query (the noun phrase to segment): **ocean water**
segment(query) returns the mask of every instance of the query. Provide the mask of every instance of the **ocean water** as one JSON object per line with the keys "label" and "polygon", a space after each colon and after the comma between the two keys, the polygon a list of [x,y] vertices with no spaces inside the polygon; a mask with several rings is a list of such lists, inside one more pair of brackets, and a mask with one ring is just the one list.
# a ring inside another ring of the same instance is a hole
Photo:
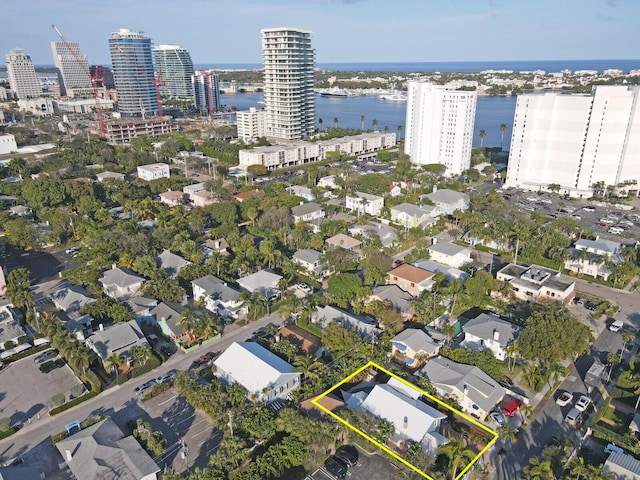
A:
{"label": "ocean water", "polygon": [[[382,100],[375,96],[329,97],[316,95],[316,126],[321,129],[334,127],[336,117],[339,127],[373,129],[372,120],[377,119],[376,129],[383,131],[386,126],[400,138],[404,138],[404,128],[406,121],[406,102],[390,102]],[[509,128],[505,131],[503,149],[508,150],[510,143],[511,129],[515,112],[516,97],[494,97],[482,96],[478,98],[474,128],[473,146],[480,146],[481,142],[479,135],[480,130],[484,129],[486,133],[483,143],[484,147],[501,146],[501,137],[500,124],[505,123]],[[264,100],[262,93],[239,93],[233,95],[221,94],[221,103],[229,107],[235,107],[239,110],[246,110],[252,107],[260,109],[265,106],[257,102]],[[365,119],[361,121],[363,114]],[[399,131],[398,125],[402,127]]]}
{"label": "ocean water", "polygon": [[[358,71],[405,72],[458,72],[462,73],[477,72],[488,70],[511,70],[515,72],[541,70],[548,72],[557,72],[567,69],[571,71],[582,70],[593,70],[602,71],[608,69],[619,69],[626,73],[630,70],[640,69],[640,59],[589,59],[585,60],[532,60],[453,62],[386,62],[364,63],[317,63],[316,68],[339,71]],[[195,65],[195,69],[262,69],[262,64],[256,63],[234,64],[212,64]]]}

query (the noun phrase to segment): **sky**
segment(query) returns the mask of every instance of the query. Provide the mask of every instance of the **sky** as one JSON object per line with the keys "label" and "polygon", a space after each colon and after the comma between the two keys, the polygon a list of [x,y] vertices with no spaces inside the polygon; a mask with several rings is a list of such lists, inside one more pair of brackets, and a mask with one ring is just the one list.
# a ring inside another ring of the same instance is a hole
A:
{"label": "sky", "polygon": [[107,40],[111,32],[124,28],[144,32],[155,44],[176,44],[188,49],[195,64],[262,64],[260,29],[280,27],[294,27],[312,31],[312,44],[316,51],[316,63],[393,62],[441,62],[522,60],[638,59],[640,55],[636,33],[640,10],[640,0],[223,0],[3,0],[0,16],[2,20],[1,51],[6,53],[13,48],[23,48],[37,65],[53,64],[50,41],[60,40],[50,25],[55,24],[69,41],[77,42],[91,64],[110,64]]}

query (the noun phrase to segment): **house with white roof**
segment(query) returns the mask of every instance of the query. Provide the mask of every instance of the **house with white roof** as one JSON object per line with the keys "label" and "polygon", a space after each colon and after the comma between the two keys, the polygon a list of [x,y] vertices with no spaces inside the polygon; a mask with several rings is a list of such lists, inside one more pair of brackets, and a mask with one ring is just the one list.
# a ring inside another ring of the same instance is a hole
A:
{"label": "house with white roof", "polygon": [[445,336],[433,329],[426,330],[408,328],[401,332],[391,339],[392,347],[392,357],[402,361],[406,365],[410,368],[415,368],[424,362],[427,358],[435,356],[439,353],[440,347],[444,345],[445,341]]}
{"label": "house with white roof", "polygon": [[65,281],[60,284],[51,292],[50,296],[56,308],[67,313],[76,312],[89,303],[93,302],[96,300],[83,288]]}
{"label": "house with white roof", "polygon": [[374,216],[379,216],[384,205],[384,198],[379,196],[361,192],[355,192],[354,194],[345,196],[345,208],[349,210]]}
{"label": "house with white roof", "polygon": [[465,334],[464,339],[460,346],[466,348],[477,351],[489,349],[498,360],[504,361],[506,358],[506,350],[507,346],[516,341],[523,328],[502,319],[492,314],[482,313],[475,318],[470,320],[462,326],[462,330]]}
{"label": "house with white roof", "polygon": [[522,300],[534,300],[541,297],[566,302],[570,301],[575,295],[575,283],[573,280],[562,278],[559,271],[537,265],[511,264],[507,265],[497,272],[496,277],[498,281],[502,281],[509,282],[516,297]]}
{"label": "house with white roof", "polygon": [[437,273],[439,272],[443,274],[447,281],[452,282],[450,281],[458,280],[464,284],[470,276],[468,273],[456,268],[444,265],[433,260],[419,259],[411,263],[411,265],[430,272]]}
{"label": "house with white roof", "polygon": [[221,316],[226,316],[236,318],[240,315],[247,313],[247,309],[240,297],[240,292],[230,286],[225,282],[212,275],[207,276],[196,279],[191,282],[194,302],[203,301],[206,309]]}
{"label": "house with white roof", "polygon": [[170,172],[169,165],[165,163],[153,163],[155,164],[143,165],[137,167],[137,174],[140,179],[147,181],[149,181],[161,178],[170,178]]}
{"label": "house with white roof", "polygon": [[376,384],[368,394],[362,391],[348,397],[347,405],[352,408],[365,410],[373,415],[390,423],[394,428],[394,442],[403,448],[407,448],[407,441],[417,442],[422,450],[431,456],[436,457],[438,447],[448,443],[448,439],[439,432],[442,420],[446,419],[446,415],[421,401],[417,389],[414,395],[408,395],[404,385],[400,388],[394,388],[393,384],[390,382],[386,384]]}
{"label": "house with white roof", "polygon": [[236,383],[248,390],[249,398],[267,402],[275,400],[279,398],[286,399],[291,391],[299,387],[301,373],[296,371],[294,367],[258,343],[254,342],[233,342],[214,362],[217,369],[215,374],[219,380],[228,383]]}
{"label": "house with white roof", "polygon": [[414,374],[426,378],[427,378],[435,388],[439,395],[446,397],[452,397],[456,399],[464,412],[478,419],[484,419],[496,405],[500,403],[506,393],[505,389],[480,369],[475,366],[458,363],[444,357],[438,356],[427,361],[423,367]]}
{"label": "house with white roof", "polygon": [[156,257],[156,261],[159,267],[167,273],[171,278],[175,278],[180,270],[186,266],[192,263],[179,255],[173,253],[169,250],[165,249],[161,254]]}
{"label": "house with white roof", "polygon": [[321,252],[311,249],[302,249],[295,252],[292,257],[292,261],[303,267],[306,271],[315,276],[318,276],[322,278],[329,275],[330,273],[326,264],[322,262],[322,258],[323,254]]}
{"label": "house with white roof", "polygon": [[238,279],[237,282],[240,287],[250,293],[257,293],[266,298],[271,299],[280,295],[279,283],[283,277],[267,269],[262,269],[257,272]]}
{"label": "house with white roof", "polygon": [[318,180],[317,186],[321,188],[335,189],[339,187],[337,183],[336,182],[336,175],[330,175],[322,177]]}
{"label": "house with white roof", "polygon": [[575,242],[574,247],[569,249],[569,257],[565,262],[565,268],[578,274],[586,274],[596,278],[607,280],[611,274],[613,266],[623,261],[623,258],[620,252],[623,246],[620,242],[597,238],[596,240],[580,239]]}
{"label": "house with white roof", "polygon": [[88,348],[94,351],[103,361],[114,354],[120,357],[131,358],[131,348],[134,346],[140,346],[146,348],[150,348],[149,343],[135,320],[117,323],[105,329],[100,329],[87,338],[85,342]]}
{"label": "house with white roof", "polygon": [[457,210],[464,211],[469,208],[469,198],[468,194],[454,191],[449,189],[442,189],[438,190],[435,186],[432,193],[423,196],[429,199],[433,203],[440,214],[447,215],[452,215]]}
{"label": "house with white roof", "polygon": [[472,261],[471,256],[471,250],[453,243],[445,242],[438,242],[426,247],[430,255],[430,259],[441,264],[460,269],[464,265]]}
{"label": "house with white roof", "polygon": [[339,308],[329,305],[323,306],[316,306],[316,310],[311,314],[311,321],[315,323],[320,323],[324,328],[331,323],[338,323],[348,330],[352,331],[365,338],[371,339],[371,335],[378,335],[382,330],[378,327],[378,323],[371,317],[353,314]]}
{"label": "house with white roof", "polygon": [[117,300],[124,299],[137,294],[140,290],[145,279],[125,268],[116,267],[114,263],[113,268],[104,272],[102,277],[99,280],[103,286],[103,290],[105,294]]}
{"label": "house with white roof", "polygon": [[96,174],[97,181],[102,183],[104,181],[108,179],[111,179],[120,181],[124,181],[125,177],[125,175],[121,173],[106,171]]}
{"label": "house with white roof", "polygon": [[423,228],[432,225],[437,221],[438,217],[435,207],[427,205],[420,206],[408,203],[401,203],[390,208],[390,221],[405,228],[412,228],[419,227]]}
{"label": "house with white roof", "polygon": [[315,200],[315,196],[311,188],[306,187],[298,185],[294,185],[287,187],[287,191],[292,195],[298,196],[302,198],[308,202]]}

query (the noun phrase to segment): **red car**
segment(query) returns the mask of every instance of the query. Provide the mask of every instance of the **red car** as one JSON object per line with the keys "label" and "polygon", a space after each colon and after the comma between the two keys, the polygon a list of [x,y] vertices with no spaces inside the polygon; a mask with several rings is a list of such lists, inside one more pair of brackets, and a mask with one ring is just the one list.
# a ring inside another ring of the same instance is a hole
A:
{"label": "red car", "polygon": [[520,407],[523,403],[521,400],[517,399],[513,399],[510,401],[503,407],[502,412],[507,416],[513,416],[518,412]]}

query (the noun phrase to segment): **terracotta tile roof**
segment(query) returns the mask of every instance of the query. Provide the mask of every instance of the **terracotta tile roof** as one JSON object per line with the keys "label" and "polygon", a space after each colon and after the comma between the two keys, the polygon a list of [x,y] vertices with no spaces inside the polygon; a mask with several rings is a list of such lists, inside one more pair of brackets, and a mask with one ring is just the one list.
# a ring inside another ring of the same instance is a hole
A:
{"label": "terracotta tile roof", "polygon": [[414,266],[409,264],[404,264],[388,272],[388,275],[397,277],[405,279],[413,283],[420,283],[424,281],[433,277],[434,273]]}

